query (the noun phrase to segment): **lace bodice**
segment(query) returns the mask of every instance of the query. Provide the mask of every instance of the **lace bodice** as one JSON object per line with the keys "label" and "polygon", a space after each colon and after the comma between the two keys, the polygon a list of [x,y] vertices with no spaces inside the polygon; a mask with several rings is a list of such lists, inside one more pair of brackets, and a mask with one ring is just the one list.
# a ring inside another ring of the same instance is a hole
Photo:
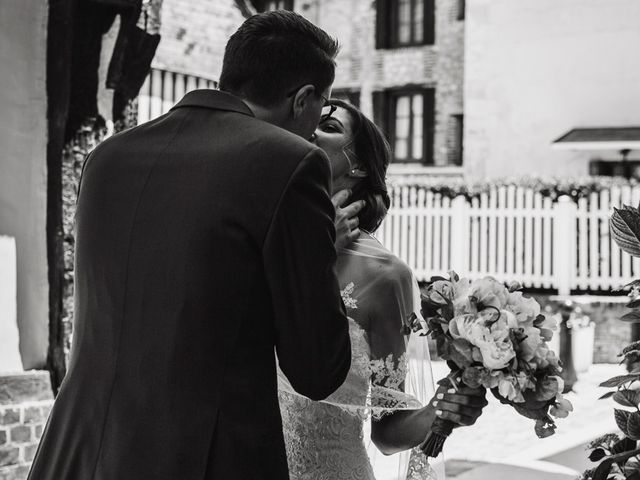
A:
{"label": "lace bodice", "polygon": [[[291,480],[325,480],[352,479],[373,480],[374,476],[367,456],[363,432],[363,417],[352,414],[331,403],[312,401],[304,397],[281,390],[279,394],[284,433]],[[369,353],[364,331],[352,320],[350,320],[350,333],[352,345],[352,365],[344,384],[326,400],[331,402],[352,404],[359,400],[364,410],[368,391],[368,363]]]}
{"label": "lace bodice", "polygon": [[[343,385],[323,402],[315,402],[293,392],[284,375],[279,371],[279,396],[290,476],[291,480],[376,480],[377,468],[375,474],[367,450],[372,447],[369,439],[365,437],[365,423],[368,418],[383,415],[385,407],[402,405],[418,409],[420,405],[404,399],[397,390],[404,380],[406,358],[395,361],[391,358],[372,360],[367,332],[353,318],[358,313],[359,303],[355,284],[349,282],[341,293],[349,316],[349,329],[352,351],[351,368]],[[435,479],[423,455],[419,453],[412,454],[406,473],[401,479]],[[398,478],[394,471],[388,478]]]}

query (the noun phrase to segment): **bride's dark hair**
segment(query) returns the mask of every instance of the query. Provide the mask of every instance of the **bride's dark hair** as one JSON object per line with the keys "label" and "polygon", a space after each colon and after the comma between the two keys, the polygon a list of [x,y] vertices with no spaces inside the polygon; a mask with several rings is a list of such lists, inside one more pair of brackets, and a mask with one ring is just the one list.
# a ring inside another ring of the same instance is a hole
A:
{"label": "bride's dark hair", "polygon": [[385,180],[387,171],[391,158],[391,149],[381,130],[358,109],[349,103],[336,99],[330,99],[329,104],[344,109],[350,114],[353,134],[351,147],[344,153],[350,156],[351,165],[355,167],[357,165],[367,173],[366,177],[362,178],[353,191],[350,201],[365,200],[366,205],[359,214],[359,227],[369,232],[374,232],[380,225],[385,217],[390,206],[390,201]]}

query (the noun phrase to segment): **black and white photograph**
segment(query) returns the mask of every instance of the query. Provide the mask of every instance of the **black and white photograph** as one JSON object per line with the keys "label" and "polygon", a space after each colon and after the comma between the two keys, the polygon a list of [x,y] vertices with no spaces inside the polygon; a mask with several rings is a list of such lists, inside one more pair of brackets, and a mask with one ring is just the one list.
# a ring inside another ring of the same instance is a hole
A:
{"label": "black and white photograph", "polygon": [[0,0],[0,480],[640,480],[640,0]]}

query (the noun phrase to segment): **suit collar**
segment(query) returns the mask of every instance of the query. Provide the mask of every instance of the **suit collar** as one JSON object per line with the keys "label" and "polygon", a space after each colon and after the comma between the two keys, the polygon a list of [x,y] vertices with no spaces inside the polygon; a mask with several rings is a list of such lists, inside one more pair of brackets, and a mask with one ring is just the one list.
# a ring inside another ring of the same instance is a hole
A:
{"label": "suit collar", "polygon": [[250,108],[240,99],[228,93],[216,90],[208,89],[199,89],[187,93],[172,109],[187,107],[201,107],[221,110],[232,111],[251,116],[255,116]]}

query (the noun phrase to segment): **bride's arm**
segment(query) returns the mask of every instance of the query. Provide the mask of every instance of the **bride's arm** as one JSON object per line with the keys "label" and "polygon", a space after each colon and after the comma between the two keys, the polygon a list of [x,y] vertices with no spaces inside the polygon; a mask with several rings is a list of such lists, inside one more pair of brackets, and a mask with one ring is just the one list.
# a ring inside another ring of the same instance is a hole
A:
{"label": "bride's arm", "polygon": [[[372,383],[386,389],[404,390],[404,385],[398,377],[392,373],[384,376],[376,373],[375,365],[382,359],[391,359],[397,369],[407,362],[405,358],[407,339],[402,332],[403,321],[415,310],[414,293],[414,282],[411,272],[406,265],[398,260],[377,276],[380,283],[370,290],[375,295],[371,302],[369,333],[371,355],[373,362]],[[456,425],[471,425],[476,421],[486,403],[484,389],[473,389],[462,387],[457,391],[450,390],[449,382],[442,382],[446,386],[440,386],[428,403],[422,409],[410,410],[397,410],[372,421],[371,439],[381,452],[388,455],[410,449],[422,443],[437,417],[453,421]],[[425,382],[431,382],[431,377],[420,379]],[[430,362],[430,358],[423,358],[423,362]]]}
{"label": "bride's arm", "polygon": [[[371,439],[383,454],[389,455],[413,448],[422,443],[427,435],[431,430],[432,424],[437,417],[450,420],[459,426],[473,425],[481,413],[483,407],[487,405],[484,389],[471,389],[463,386],[456,393],[447,393],[447,388],[440,386],[428,405],[418,410],[400,410],[372,422]],[[442,396],[441,400],[437,396]]]}

